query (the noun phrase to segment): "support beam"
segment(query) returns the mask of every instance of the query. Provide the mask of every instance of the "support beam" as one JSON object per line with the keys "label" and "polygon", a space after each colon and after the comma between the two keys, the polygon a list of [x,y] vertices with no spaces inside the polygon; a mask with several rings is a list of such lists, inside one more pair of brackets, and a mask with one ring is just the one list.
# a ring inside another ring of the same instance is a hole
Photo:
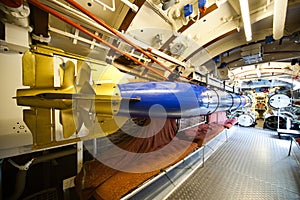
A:
{"label": "support beam", "polygon": [[[140,9],[136,12],[132,11],[132,9],[130,9],[127,13],[125,18],[124,19],[124,20],[120,26],[118,30],[121,31],[122,31],[126,32],[132,21],[139,11]],[[134,3],[136,6],[140,8],[145,2],[147,0],[135,0]]]}

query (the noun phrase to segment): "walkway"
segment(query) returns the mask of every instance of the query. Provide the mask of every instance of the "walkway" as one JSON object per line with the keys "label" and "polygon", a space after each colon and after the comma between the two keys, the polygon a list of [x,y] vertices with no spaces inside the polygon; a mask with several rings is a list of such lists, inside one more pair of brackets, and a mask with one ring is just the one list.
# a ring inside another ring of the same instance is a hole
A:
{"label": "walkway", "polygon": [[285,200],[300,199],[300,168],[292,156],[288,157],[289,140],[278,139],[276,132],[259,129],[238,127],[234,127],[235,132],[226,143],[221,146],[205,163],[204,167],[201,167],[192,175],[178,188],[167,198],[171,200],[177,199],[200,200],[247,200],[251,199],[260,200]]}

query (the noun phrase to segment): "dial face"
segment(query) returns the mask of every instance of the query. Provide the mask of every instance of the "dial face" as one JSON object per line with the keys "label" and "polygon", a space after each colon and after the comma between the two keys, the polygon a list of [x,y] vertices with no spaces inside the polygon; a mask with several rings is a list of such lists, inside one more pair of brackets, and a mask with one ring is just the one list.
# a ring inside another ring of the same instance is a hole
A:
{"label": "dial face", "polygon": [[254,120],[252,116],[248,114],[243,114],[238,117],[238,121],[239,125],[247,127],[252,125],[254,122]]}
{"label": "dial face", "polygon": [[274,108],[283,108],[289,106],[290,102],[291,104],[291,100],[287,95],[281,94],[276,94],[272,96],[269,99],[269,105]]}

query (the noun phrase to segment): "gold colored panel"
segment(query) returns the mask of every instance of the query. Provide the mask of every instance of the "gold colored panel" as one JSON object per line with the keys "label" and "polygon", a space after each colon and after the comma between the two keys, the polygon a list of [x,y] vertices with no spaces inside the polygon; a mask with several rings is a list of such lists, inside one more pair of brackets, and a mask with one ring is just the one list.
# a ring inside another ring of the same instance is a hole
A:
{"label": "gold colored panel", "polygon": [[64,51],[60,49],[52,47],[52,46],[38,44],[36,45],[31,46],[31,51],[36,52],[34,53],[42,54],[50,56],[53,56],[55,54],[64,54]]}
{"label": "gold colored panel", "polygon": [[63,72],[63,83],[61,85],[62,89],[63,88],[73,87],[74,86],[75,76],[75,64],[71,61],[67,61],[65,64]]}
{"label": "gold colored panel", "polygon": [[37,144],[36,139],[37,132],[36,131],[36,109],[25,109],[27,110],[23,110],[23,120],[31,132],[33,137],[33,144],[35,145]]}
{"label": "gold colored panel", "polygon": [[124,77],[124,73],[120,72],[117,68],[111,65],[103,66],[98,65],[94,64],[92,64],[90,65],[94,75],[93,74],[93,79],[95,82],[95,84],[108,83],[113,83],[118,84],[122,83],[126,83],[129,81],[125,78]]}
{"label": "gold colored panel", "polygon": [[34,87],[35,85],[35,56],[32,52],[28,51],[26,51],[23,56],[22,59],[22,73],[23,85],[26,86]]}
{"label": "gold colored panel", "polygon": [[67,109],[69,110],[61,110],[60,115],[60,121],[63,127],[63,134],[64,138],[68,138],[73,135],[76,131],[76,128],[73,115],[73,110],[71,109]]}
{"label": "gold colored panel", "polygon": [[24,116],[23,117],[24,121],[32,133],[33,135],[33,144],[36,145],[44,145],[50,143],[51,143],[52,139],[51,132],[52,134],[51,114],[51,109],[37,108],[38,109],[24,110],[23,114]]}
{"label": "gold colored panel", "polygon": [[42,89],[38,88],[40,89],[18,89],[17,92],[17,105],[24,106],[47,108],[66,109],[71,107],[72,105],[72,99],[50,98],[39,96],[43,95],[47,96],[47,94],[51,94],[53,96],[57,95],[58,96],[72,94],[73,92],[73,88],[63,90],[47,89]]}
{"label": "gold colored panel", "polygon": [[53,57],[46,56],[37,54],[35,55],[36,65],[36,75],[35,80],[36,78],[36,82],[35,86],[38,87],[54,87],[54,61]]}
{"label": "gold colored panel", "polygon": [[126,117],[121,117],[117,116],[109,117],[105,117],[101,115],[97,115],[98,120],[100,128],[101,128],[102,134],[104,136],[111,134],[115,132],[122,127],[122,125],[129,119]]}
{"label": "gold colored panel", "polygon": [[[16,99],[18,105],[32,107],[28,110],[24,110],[23,115],[24,121],[32,133],[34,145],[35,149],[65,144],[80,140],[79,136],[87,135],[85,138],[92,138],[104,136],[115,132],[125,123],[128,118],[115,116],[118,112],[122,98],[117,84],[129,82],[124,78],[124,74],[114,67],[105,63],[76,55],[74,55],[46,46],[38,45],[32,47],[30,52],[26,52],[23,57],[23,84],[31,87],[24,89],[18,89]],[[54,73],[54,63],[58,54],[65,63],[60,65],[59,72],[60,82],[60,86],[54,87],[54,75],[59,75]],[[54,110],[59,110],[59,122],[55,119],[58,113]],[[73,135],[80,131],[79,135]],[[60,123],[62,126],[62,133],[61,130]],[[84,125],[86,129],[81,128]]]}
{"label": "gold colored panel", "polygon": [[[112,115],[117,114],[117,113],[119,109],[121,98],[119,89],[116,84],[112,83],[105,83],[97,85],[94,87],[96,94],[95,109],[96,113],[106,115]],[[106,99],[106,101],[100,101],[102,100],[97,98],[102,96],[101,95],[105,96],[110,97],[110,99]]]}

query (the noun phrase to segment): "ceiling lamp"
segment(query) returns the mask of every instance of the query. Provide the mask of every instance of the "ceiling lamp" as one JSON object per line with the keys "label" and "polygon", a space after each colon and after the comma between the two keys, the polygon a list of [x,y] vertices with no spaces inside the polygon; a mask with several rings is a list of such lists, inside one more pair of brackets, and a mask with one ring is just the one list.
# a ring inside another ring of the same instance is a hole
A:
{"label": "ceiling lamp", "polygon": [[277,40],[283,37],[285,21],[286,19],[287,6],[288,0],[274,0],[274,7],[273,24],[273,37],[276,41]]}
{"label": "ceiling lamp", "polygon": [[240,4],[240,7],[243,21],[245,34],[246,38],[247,41],[251,41],[252,39],[251,23],[250,20],[249,7],[248,0],[239,0]]}

